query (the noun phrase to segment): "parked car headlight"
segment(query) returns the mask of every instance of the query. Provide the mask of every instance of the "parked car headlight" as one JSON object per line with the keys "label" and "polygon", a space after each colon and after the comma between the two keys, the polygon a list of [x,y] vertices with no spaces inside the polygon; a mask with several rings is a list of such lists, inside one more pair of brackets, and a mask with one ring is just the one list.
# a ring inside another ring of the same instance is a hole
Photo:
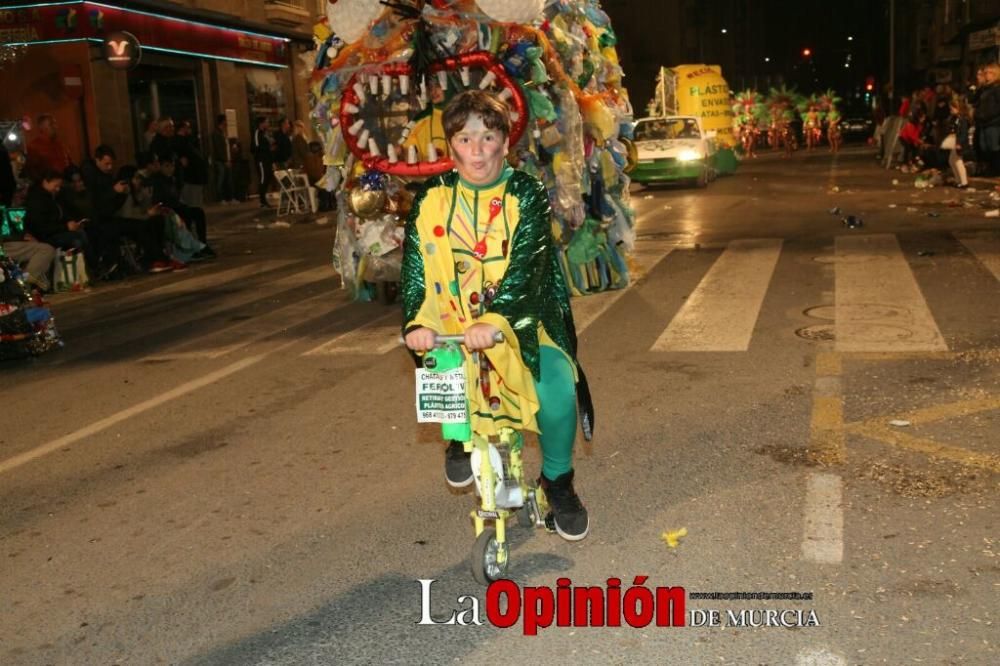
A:
{"label": "parked car headlight", "polygon": [[698,151],[690,149],[680,151],[678,155],[678,161],[685,162],[698,160],[702,158],[702,154]]}

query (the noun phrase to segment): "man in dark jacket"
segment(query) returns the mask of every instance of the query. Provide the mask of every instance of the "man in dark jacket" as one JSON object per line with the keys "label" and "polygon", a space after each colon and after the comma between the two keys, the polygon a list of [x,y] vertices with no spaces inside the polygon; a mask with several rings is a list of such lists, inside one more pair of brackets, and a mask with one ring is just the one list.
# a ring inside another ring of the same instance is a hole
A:
{"label": "man in dark jacket", "polygon": [[252,136],[251,152],[257,164],[258,192],[261,207],[269,207],[266,197],[267,192],[271,183],[274,179],[273,171],[275,159],[274,150],[268,128],[268,121],[264,116],[256,119],[255,129]]}
{"label": "man in dark jacket", "polygon": [[41,174],[38,181],[29,188],[26,204],[25,230],[33,239],[60,249],[77,251],[83,254],[89,270],[98,270],[97,258],[84,227],[85,220],[69,219],[59,200],[59,195],[63,181],[62,173],[52,170],[45,170]]}
{"label": "man in dark jacket", "polygon": [[144,270],[154,273],[170,270],[170,265],[164,253],[164,231],[162,226],[151,221],[124,220],[117,215],[129,192],[129,183],[116,179],[114,170],[116,155],[108,145],[97,146],[94,159],[84,164],[82,170],[86,188],[90,194],[94,215],[92,229],[96,234],[96,243],[110,275],[120,274],[117,269],[121,264],[120,244],[123,236],[131,239],[138,244],[142,252],[141,264]]}
{"label": "man in dark jacket", "polygon": [[221,114],[216,117],[215,128],[211,135],[211,150],[210,155],[211,159],[214,189],[216,198],[224,205],[234,201],[232,175],[232,161],[229,142],[227,135],[227,120],[225,114]]}
{"label": "man in dark jacket", "polygon": [[288,164],[291,159],[293,154],[292,139],[292,122],[286,118],[281,118],[279,124],[279,130],[275,136],[275,145],[274,162],[276,167],[280,169],[288,168]]}
{"label": "man in dark jacket", "polygon": [[189,206],[198,207],[202,206],[204,186],[208,181],[208,174],[207,163],[202,151],[198,138],[194,132],[193,124],[189,119],[181,122],[177,132],[175,144],[176,152],[176,167],[179,172],[178,182],[181,193],[181,199]]}
{"label": "man in dark jacket", "polygon": [[974,112],[977,142],[988,165],[990,176],[1000,176],[1000,65],[992,63],[984,67],[984,84],[979,93],[978,100]]}

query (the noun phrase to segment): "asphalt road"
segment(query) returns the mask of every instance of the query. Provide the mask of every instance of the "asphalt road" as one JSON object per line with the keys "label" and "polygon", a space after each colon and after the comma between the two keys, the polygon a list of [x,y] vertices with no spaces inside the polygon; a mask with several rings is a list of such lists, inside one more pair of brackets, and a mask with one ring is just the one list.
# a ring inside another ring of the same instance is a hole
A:
{"label": "asphalt road", "polygon": [[[688,626],[704,611],[719,610],[719,627],[548,627],[526,637],[523,622],[503,630],[487,622],[484,592],[469,575],[471,496],[447,490],[435,429],[414,424],[412,363],[394,344],[398,308],[348,302],[328,264],[333,227],[309,220],[275,229],[251,207],[214,209],[210,232],[221,257],[181,274],[151,276],[52,300],[66,348],[31,362],[1,366],[3,425],[0,437],[0,664],[416,664],[513,662],[707,664],[999,664],[1000,532],[997,523],[1000,438],[1000,237],[997,220],[983,217],[990,190],[916,189],[911,176],[881,170],[866,152],[855,148],[835,158],[824,152],[757,159],[705,189],[633,188],[638,234],[631,288],[575,300],[582,355],[598,410],[596,439],[576,449],[577,488],[591,512],[592,534],[576,545],[540,531],[515,531],[511,575],[520,586],[599,585],[619,577],[624,594],[641,575],[650,587],[685,587]],[[421,580],[434,580],[429,605],[436,623],[478,603],[482,625],[421,626]],[[765,609],[800,611],[820,626],[733,626]],[[692,593],[802,592],[811,600],[694,599]],[[661,535],[683,528],[687,534],[670,548]],[[861,228],[843,226],[845,214],[862,218]],[[529,444],[528,465],[537,470],[537,447]]]}

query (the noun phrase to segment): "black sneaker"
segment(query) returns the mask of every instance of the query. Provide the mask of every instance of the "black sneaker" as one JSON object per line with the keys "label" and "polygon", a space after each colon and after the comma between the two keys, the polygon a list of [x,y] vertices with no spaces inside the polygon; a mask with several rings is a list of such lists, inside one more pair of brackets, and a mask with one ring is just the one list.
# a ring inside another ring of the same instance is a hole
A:
{"label": "black sneaker", "polygon": [[554,480],[549,480],[543,474],[539,481],[552,510],[546,520],[547,525],[550,521],[556,532],[563,538],[569,541],[578,541],[586,537],[589,531],[589,518],[587,510],[582,504],[573,487],[574,470],[572,470],[561,475]]}
{"label": "black sneaker", "polygon": [[445,458],[445,475],[447,483],[453,488],[464,488],[474,481],[471,463],[471,452],[465,452],[463,443],[456,440],[451,440],[446,450]]}

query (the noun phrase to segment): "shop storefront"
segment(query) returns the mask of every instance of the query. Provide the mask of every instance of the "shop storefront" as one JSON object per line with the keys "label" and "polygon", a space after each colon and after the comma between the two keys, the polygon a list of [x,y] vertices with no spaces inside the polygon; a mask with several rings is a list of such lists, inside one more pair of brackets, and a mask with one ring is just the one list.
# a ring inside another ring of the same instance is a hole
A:
{"label": "shop storefront", "polygon": [[[304,95],[298,94],[293,68],[302,66],[298,54],[311,47],[309,35],[256,26],[235,20],[208,20],[203,16],[173,15],[150,10],[154,3],[68,1],[26,4],[0,8],[0,43],[17,52],[8,60],[0,57],[0,122],[33,118],[43,113],[55,116],[60,136],[74,160],[81,160],[100,143],[109,144],[127,161],[142,147],[142,136],[150,120],[169,115],[176,120],[191,120],[203,137],[213,130],[215,115],[225,113],[230,120],[229,133],[249,146],[251,118],[256,115],[307,117]],[[123,33],[134,37],[137,45],[120,38]]]}

